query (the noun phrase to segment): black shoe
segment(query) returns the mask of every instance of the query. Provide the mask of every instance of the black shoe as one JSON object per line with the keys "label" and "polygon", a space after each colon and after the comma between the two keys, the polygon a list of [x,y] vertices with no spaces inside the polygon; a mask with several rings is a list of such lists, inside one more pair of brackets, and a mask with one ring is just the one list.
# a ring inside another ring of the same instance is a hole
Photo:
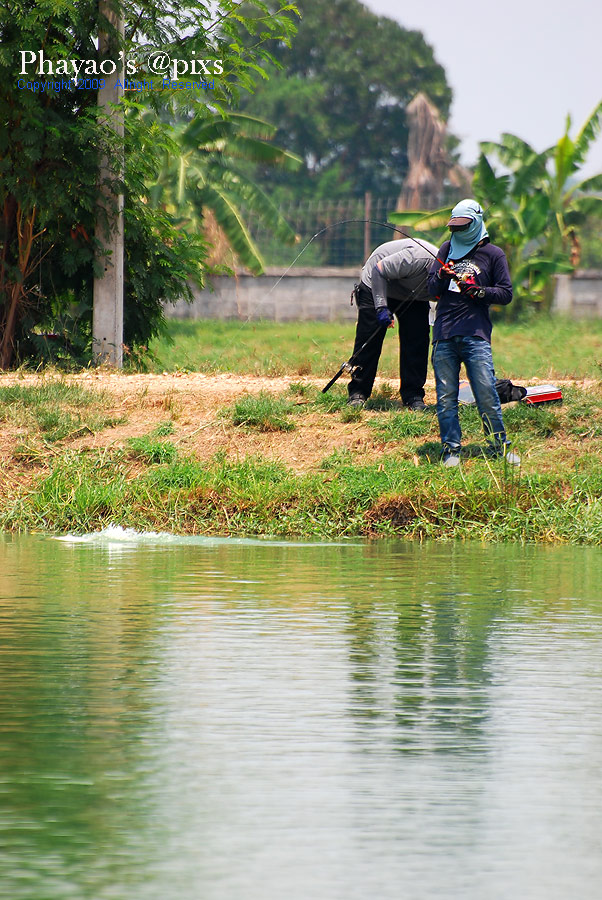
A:
{"label": "black shoe", "polygon": [[366,398],[363,394],[359,393],[352,393],[347,401],[347,405],[356,408],[363,408],[366,402]]}
{"label": "black shoe", "polygon": [[407,408],[413,411],[420,412],[426,411],[427,407],[423,400],[420,398],[415,398],[404,404]]}

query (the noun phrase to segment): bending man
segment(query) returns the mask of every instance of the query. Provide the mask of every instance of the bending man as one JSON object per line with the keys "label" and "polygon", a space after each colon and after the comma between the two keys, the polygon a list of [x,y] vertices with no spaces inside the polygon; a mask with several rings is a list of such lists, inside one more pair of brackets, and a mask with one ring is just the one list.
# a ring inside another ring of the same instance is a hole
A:
{"label": "bending man", "polygon": [[362,407],[372,391],[387,326],[392,326],[396,314],[399,325],[400,357],[400,392],[403,404],[414,411],[424,410],[424,387],[427,372],[429,341],[429,295],[427,287],[427,275],[437,248],[425,241],[406,238],[385,243],[376,248],[364,265],[356,298],[358,310],[354,355],[380,324],[383,328],[357,357],[357,369],[349,384],[349,405]]}

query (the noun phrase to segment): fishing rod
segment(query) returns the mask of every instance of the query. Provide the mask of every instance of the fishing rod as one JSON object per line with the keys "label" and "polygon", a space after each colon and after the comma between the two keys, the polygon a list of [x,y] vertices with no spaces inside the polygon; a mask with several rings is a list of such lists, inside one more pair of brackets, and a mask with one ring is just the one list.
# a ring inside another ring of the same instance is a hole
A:
{"label": "fishing rod", "polygon": [[[349,219],[333,223],[320,230],[311,238],[281,277],[274,287],[278,284],[313,240],[329,228],[338,225],[354,222],[370,223],[389,228],[394,231],[415,242],[438,262],[449,277],[458,283],[460,290],[464,292],[471,284],[473,280],[469,274],[457,275],[438,255],[434,253],[421,241],[396,226],[370,219]],[[361,346],[347,361],[343,362],[339,369],[321,391],[325,394],[346,371],[352,378],[359,367],[354,366],[354,361],[371,342],[382,330],[383,326],[379,325]],[[407,298],[403,301],[405,309],[413,302],[413,296],[419,288],[415,288]],[[398,314],[401,302],[392,312]],[[421,284],[421,289],[425,286]]]}
{"label": "fishing rod", "polygon": [[[266,298],[274,291],[315,239],[331,228],[346,224],[355,223],[372,224],[392,230],[413,241],[427,251],[446,271],[452,279],[457,281],[460,285],[464,284],[466,276],[458,276],[452,269],[448,270],[445,262],[438,256],[429,249],[420,241],[397,226],[377,220],[361,218],[352,218],[336,221],[325,226],[313,235],[306,243],[289,265],[279,277],[265,295]],[[258,304],[255,305],[240,324],[241,329],[243,324],[251,321],[251,317]]]}
{"label": "fishing rod", "polygon": [[[321,392],[325,393],[331,388],[344,372],[348,372],[351,378],[360,367],[354,365],[354,361],[378,334],[382,332],[383,328],[388,329],[393,323],[390,325],[379,325],[375,330],[349,359],[343,363],[337,372],[324,387]],[[405,300],[401,300],[391,312],[399,316],[402,315],[413,301],[413,296],[419,289],[422,290],[425,286],[427,280],[413,290]],[[399,312],[403,303],[404,309]]]}
{"label": "fishing rod", "polygon": [[[331,228],[353,223],[372,224],[389,229],[416,243],[421,247],[439,263],[449,276],[458,283],[460,287],[465,285],[466,275],[462,276],[458,275],[436,254],[431,251],[424,243],[397,226],[377,220],[362,218],[343,219],[326,225],[311,237],[265,295],[269,296],[276,288],[312,243],[322,234]],[[359,349],[350,359],[344,362],[336,374],[322,390],[324,394],[345,371],[354,372],[353,361],[359,354],[381,330],[382,326],[379,325],[378,329],[374,332],[370,336]],[[415,288],[404,303],[408,306],[414,300],[410,299],[416,290]],[[247,314],[246,322],[250,321],[252,312]],[[399,311],[399,305],[395,311]]]}

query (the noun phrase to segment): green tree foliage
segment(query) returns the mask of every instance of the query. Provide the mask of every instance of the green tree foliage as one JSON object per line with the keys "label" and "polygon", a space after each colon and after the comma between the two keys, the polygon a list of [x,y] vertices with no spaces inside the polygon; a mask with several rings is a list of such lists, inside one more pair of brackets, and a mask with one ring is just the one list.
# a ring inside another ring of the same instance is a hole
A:
{"label": "green tree foliage", "polygon": [[[599,133],[602,122],[602,101],[588,117],[574,139],[570,137],[571,119],[567,118],[565,131],[556,144],[541,152],[535,151],[529,144],[512,134],[503,134],[499,142],[485,142],[475,170],[474,189],[484,206],[489,207],[488,222],[492,235],[507,251],[517,291],[516,312],[529,300],[549,310],[553,297],[553,274],[571,271],[578,260],[576,251],[580,232],[589,217],[602,218],[602,174],[580,180],[579,172],[586,160],[589,148]],[[491,156],[496,157],[505,171],[500,174],[496,173],[490,161]]]}
{"label": "green tree foliage", "polygon": [[420,89],[428,94],[445,117],[452,97],[443,69],[434,59],[432,50],[419,32],[406,30],[392,20],[375,15],[357,0],[299,0],[301,20],[290,50],[281,41],[272,48],[273,55],[284,69],[258,85],[253,96],[242,100],[243,109],[277,124],[276,143],[302,156],[306,164],[303,173],[293,175],[263,171],[260,176],[265,184],[285,186],[281,194],[292,192],[324,197],[345,196],[371,191],[378,195],[397,196],[407,170],[407,132],[405,106]]}
{"label": "green tree foliage", "polygon": [[[492,241],[501,246],[507,255],[513,282],[515,299],[507,309],[509,315],[516,317],[531,305],[549,311],[553,298],[555,274],[572,271],[577,263],[581,231],[602,219],[602,174],[582,179],[577,176],[602,125],[602,101],[591,113],[574,139],[570,135],[571,122],[568,118],[565,132],[556,144],[539,153],[519,137],[505,132],[499,142],[483,142],[474,173],[473,194],[484,208],[486,225]],[[413,227],[436,242],[445,239],[444,227],[452,210],[446,209],[430,212],[394,213],[389,218],[399,226]],[[495,156],[503,171],[496,171],[491,160]]]}
{"label": "green tree foliage", "polygon": [[[20,74],[22,51],[43,52],[46,60],[95,60],[98,32],[112,28],[99,13],[97,0],[0,0],[0,369],[38,354],[50,345],[43,333],[54,332],[67,351],[86,356],[90,350],[91,315],[98,169],[100,156],[121,150],[110,142],[116,139],[97,117],[96,91],[49,87],[52,75]],[[125,185],[114,184],[115,194],[123,188],[126,202],[125,342],[133,347],[142,345],[162,327],[162,301],[189,295],[188,279],[202,280],[207,252],[203,239],[183,231],[172,214],[148,204],[147,184],[157,180],[166,150],[179,152],[170,135],[171,126],[157,114],[144,117],[137,105],[127,101]],[[267,58],[266,41],[276,38],[286,42],[294,28],[291,17],[295,7],[285,3],[274,15],[258,0],[250,0],[245,5],[254,15],[242,15],[239,4],[230,0],[187,0],[176,4],[162,0],[121,3],[126,22],[123,57],[136,59],[141,77],[149,50],[160,49],[184,61],[197,57],[222,59],[223,75],[215,79],[214,110],[233,104],[241,88],[251,88]],[[198,118],[209,114],[206,94],[164,90],[137,99],[155,110],[195,106]],[[18,85],[18,79],[46,84],[44,90],[32,91]]]}
{"label": "green tree foliage", "polygon": [[40,3],[3,3],[0,8],[0,201],[2,256],[0,260],[0,367],[5,368],[12,360],[16,344],[18,349],[24,333],[41,314],[44,303],[38,287],[40,262],[57,244],[72,251],[66,260],[64,252],[56,254],[55,278],[61,279],[65,265],[71,272],[92,259],[89,246],[90,214],[95,202],[95,173],[97,148],[102,149],[105,135],[98,133],[92,105],[84,91],[73,93],[50,91],[42,95],[18,88],[21,50],[37,51],[43,47],[59,56],[92,57],[96,53],[88,23],[95,18],[94,4],[82,2],[82,16],[77,15],[74,3],[64,3],[63,15],[56,15],[55,5],[42,0]]}
{"label": "green tree foliage", "polygon": [[267,142],[276,130],[274,126],[249,115],[230,114],[227,118],[214,114],[197,117],[176,127],[174,137],[178,152],[166,152],[160,174],[150,193],[151,202],[180,218],[188,231],[201,231],[206,210],[211,210],[239,260],[257,275],[263,270],[263,261],[245,223],[242,208],[261,220],[279,241],[290,244],[295,243],[295,234],[269,197],[237,163],[241,160],[254,161],[262,164],[297,169],[301,163],[300,158]]}

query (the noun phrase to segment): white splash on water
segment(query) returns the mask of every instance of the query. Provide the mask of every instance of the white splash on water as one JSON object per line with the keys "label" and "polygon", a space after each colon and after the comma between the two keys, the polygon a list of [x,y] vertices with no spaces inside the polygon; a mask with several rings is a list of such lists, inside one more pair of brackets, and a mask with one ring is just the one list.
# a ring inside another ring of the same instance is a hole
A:
{"label": "white splash on water", "polygon": [[283,540],[268,537],[246,538],[172,534],[167,532],[141,532],[131,528],[123,528],[122,526],[110,525],[100,531],[83,534],[70,534],[52,537],[54,540],[74,544],[86,544],[111,546],[132,547],[141,545],[194,544],[203,546],[234,545],[277,546],[299,547],[350,546],[355,542],[345,540],[336,542],[320,541],[305,541]]}
{"label": "white splash on water", "polygon": [[54,539],[62,542],[75,543],[124,543],[163,542],[177,540],[180,536],[170,534],[166,532],[139,532],[132,528],[124,528],[120,526],[109,525],[101,531],[82,534],[69,534],[62,536],[55,536]]}

